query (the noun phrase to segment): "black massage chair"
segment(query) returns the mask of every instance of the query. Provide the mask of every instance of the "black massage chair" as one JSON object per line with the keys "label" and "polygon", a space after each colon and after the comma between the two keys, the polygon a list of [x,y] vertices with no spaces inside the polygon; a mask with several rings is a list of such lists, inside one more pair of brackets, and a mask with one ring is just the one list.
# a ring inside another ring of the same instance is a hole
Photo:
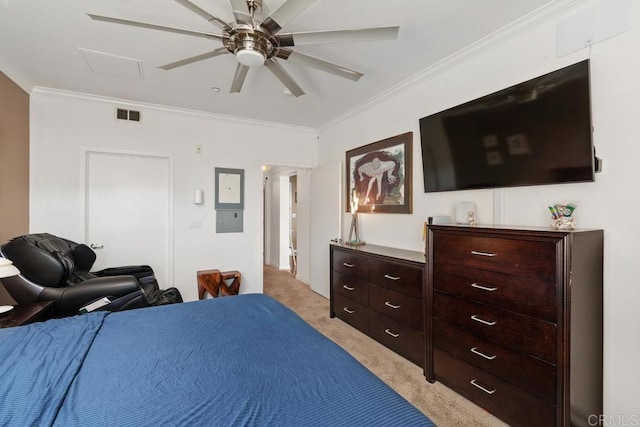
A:
{"label": "black massage chair", "polygon": [[168,291],[160,291],[152,267],[144,265],[109,268],[100,271],[90,272],[96,258],[95,252],[85,244],[80,244],[46,233],[25,235],[14,238],[0,246],[0,256],[9,259],[20,271],[20,275],[1,279],[3,285],[18,304],[50,300],[54,302],[54,316],[59,317],[78,314],[81,309],[91,303],[106,297],[110,301],[98,309],[116,311],[183,301],[176,288],[171,288],[172,301],[165,299],[160,303],[162,293]]}

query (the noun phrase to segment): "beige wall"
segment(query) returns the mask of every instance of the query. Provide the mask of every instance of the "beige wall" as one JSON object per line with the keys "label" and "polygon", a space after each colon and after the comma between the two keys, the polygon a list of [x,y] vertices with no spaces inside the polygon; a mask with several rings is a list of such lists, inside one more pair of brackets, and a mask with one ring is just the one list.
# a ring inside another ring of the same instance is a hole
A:
{"label": "beige wall", "polygon": [[[28,232],[29,218],[29,95],[0,71],[0,243],[12,237]],[[0,286],[0,303],[13,303],[2,286]]]}
{"label": "beige wall", "polygon": [[28,232],[29,206],[29,95],[5,75],[0,72],[0,212],[0,243],[11,237]]}

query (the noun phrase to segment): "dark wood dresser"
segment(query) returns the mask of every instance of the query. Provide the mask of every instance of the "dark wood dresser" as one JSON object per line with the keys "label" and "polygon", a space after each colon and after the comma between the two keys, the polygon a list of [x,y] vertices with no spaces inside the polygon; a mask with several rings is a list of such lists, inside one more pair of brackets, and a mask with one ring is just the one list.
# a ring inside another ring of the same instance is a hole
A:
{"label": "dark wood dresser", "polygon": [[419,366],[424,366],[424,320],[423,285],[425,278],[425,257],[423,253],[367,244],[360,246],[350,246],[336,243],[330,245],[331,282],[330,293],[330,316],[339,318],[378,341]]}
{"label": "dark wood dresser", "polygon": [[427,251],[427,286],[425,298],[425,332],[433,338],[426,341],[427,362],[425,370],[428,379],[441,382],[512,425],[531,426],[553,426],[588,425],[589,415],[602,414],[602,288],[603,230],[557,231],[549,229],[528,229],[433,225],[428,228]]}

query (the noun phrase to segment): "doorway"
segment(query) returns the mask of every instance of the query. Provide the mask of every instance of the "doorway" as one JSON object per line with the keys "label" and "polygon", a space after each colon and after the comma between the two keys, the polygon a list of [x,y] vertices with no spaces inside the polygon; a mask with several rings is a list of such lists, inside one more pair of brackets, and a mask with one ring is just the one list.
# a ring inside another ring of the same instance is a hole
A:
{"label": "doorway", "polygon": [[95,269],[135,264],[149,265],[153,268],[158,281],[163,286],[170,286],[173,281],[173,261],[172,254],[173,216],[173,159],[169,156],[141,153],[87,150],[84,153],[84,200],[85,242],[91,246],[97,254]]}
{"label": "doorway", "polygon": [[289,176],[289,208],[288,212],[289,226],[289,259],[290,271],[293,275],[297,275],[297,174]]}
{"label": "doorway", "polygon": [[288,271],[301,281],[309,284],[309,253],[308,249],[310,212],[309,207],[309,194],[308,187],[310,180],[309,169],[270,165],[263,167],[264,209],[264,264],[269,265],[282,271]]}

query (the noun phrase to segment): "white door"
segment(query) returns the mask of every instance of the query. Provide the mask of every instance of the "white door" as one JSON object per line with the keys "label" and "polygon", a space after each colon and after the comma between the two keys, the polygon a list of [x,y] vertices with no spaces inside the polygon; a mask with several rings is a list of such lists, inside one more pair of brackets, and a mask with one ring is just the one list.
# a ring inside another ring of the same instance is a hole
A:
{"label": "white door", "polygon": [[129,265],[151,265],[161,288],[166,288],[173,282],[172,259],[170,248],[172,232],[172,187],[171,158],[149,155],[86,151],[86,201],[85,210],[86,243],[94,248],[98,258],[92,270]]}
{"label": "white door", "polygon": [[311,232],[310,245],[311,257],[310,288],[329,299],[329,273],[330,269],[329,260],[329,248],[330,240],[340,238],[341,234],[342,202],[342,182],[341,177],[342,163],[339,161],[323,164],[311,170]]}

